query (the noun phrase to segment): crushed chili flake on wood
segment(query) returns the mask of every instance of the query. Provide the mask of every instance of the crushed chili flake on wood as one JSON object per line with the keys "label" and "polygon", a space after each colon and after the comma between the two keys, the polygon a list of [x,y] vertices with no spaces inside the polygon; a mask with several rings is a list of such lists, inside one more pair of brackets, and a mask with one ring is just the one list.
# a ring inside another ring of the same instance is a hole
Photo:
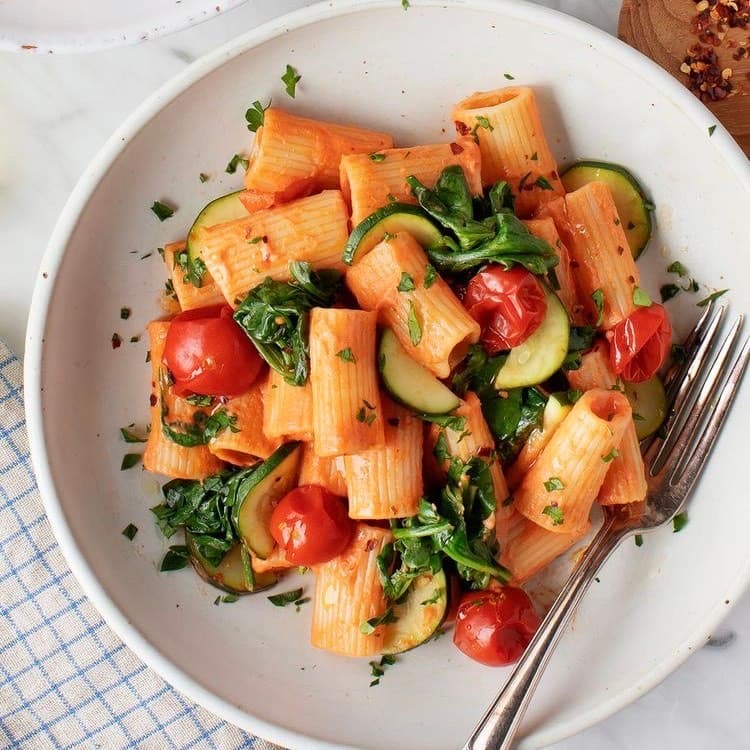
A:
{"label": "crushed chili flake on wood", "polygon": [[741,44],[735,39],[728,39],[727,35],[730,29],[738,29],[745,30],[750,28],[750,0],[694,0],[696,13],[691,22],[691,32],[698,38],[698,42],[690,47],[679,70],[688,77],[688,87],[704,102],[713,102],[722,100],[737,93],[732,82],[733,71],[731,67],[721,64],[716,48],[723,46],[736,50],[731,57],[737,62],[747,57],[750,38]]}

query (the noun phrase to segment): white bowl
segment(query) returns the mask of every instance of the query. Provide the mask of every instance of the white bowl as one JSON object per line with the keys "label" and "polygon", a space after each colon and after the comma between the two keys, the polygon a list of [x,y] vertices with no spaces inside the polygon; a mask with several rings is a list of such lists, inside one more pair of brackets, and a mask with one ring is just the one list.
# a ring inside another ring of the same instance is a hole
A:
{"label": "white bowl", "polygon": [[124,2],[109,0],[0,0],[0,51],[54,53],[88,51],[113,46],[133,43],[175,32],[210,19],[246,1],[244,0],[128,0]]}
{"label": "white bowl", "polygon": [[[572,18],[514,0],[458,3],[415,2],[406,13],[394,0],[366,4],[345,0],[317,5],[256,29],[193,65],[146,102],[113,137],[85,173],[66,206],[44,258],[28,330],[25,391],[32,453],[49,518],[72,569],[110,625],[142,658],[185,694],[236,724],[293,748],[447,749],[459,746],[503,681],[506,671],[484,668],[461,655],[447,637],[403,656],[372,689],[367,661],[345,660],[308,646],[309,609],[276,609],[261,594],[230,606],[212,607],[215,592],[189,572],[161,574],[155,569],[164,547],[147,508],[158,501],[153,479],[137,470],[119,472],[120,459],[129,448],[117,438],[119,426],[147,420],[148,373],[144,345],[127,343],[159,310],[155,302],[164,277],[157,254],[142,261],[139,255],[184,235],[196,211],[210,198],[240,184],[240,177],[222,173],[228,159],[251,143],[242,115],[253,99],[273,100],[298,112],[392,131],[401,145],[449,138],[451,104],[470,92],[504,85],[506,72],[536,88],[550,141],[562,164],[576,157],[595,157],[629,165],[644,182],[657,205],[658,231],[644,257],[646,288],[656,296],[669,259],[680,259],[699,280],[715,287],[731,286],[732,309],[746,311],[750,295],[747,212],[750,201],[750,170],[744,156],[720,125],[710,138],[713,116],[664,72],[616,40]],[[541,747],[599,721],[655,685],[697,648],[742,592],[750,577],[745,526],[746,498],[738,448],[746,437],[742,415],[750,406],[745,386],[691,504],[689,525],[677,536],[668,529],[647,537],[642,549],[626,543],[605,567],[555,654],[523,725],[523,748]],[[679,331],[684,332],[698,315],[694,297],[684,293],[674,302]],[[289,62],[303,75],[295,102],[285,97],[278,77]],[[148,209],[153,200],[165,197],[180,206],[174,218],[161,225]],[[141,529],[133,543],[119,533],[131,521]],[[116,351],[109,344],[114,330],[126,340]],[[128,322],[119,319],[121,305],[134,309]],[[201,185],[200,171],[217,176]]]}

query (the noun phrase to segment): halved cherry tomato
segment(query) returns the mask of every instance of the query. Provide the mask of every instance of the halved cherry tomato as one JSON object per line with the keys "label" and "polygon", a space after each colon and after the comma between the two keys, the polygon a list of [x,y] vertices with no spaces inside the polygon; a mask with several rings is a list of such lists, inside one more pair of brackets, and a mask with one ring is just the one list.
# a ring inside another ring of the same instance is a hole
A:
{"label": "halved cherry tomato", "polygon": [[163,358],[174,379],[174,391],[178,395],[196,394],[218,396],[234,396],[243,394],[250,388],[260,372],[263,362],[253,344],[233,318],[231,309],[227,304],[187,311],[178,315],[172,320],[167,334]]}
{"label": "halved cherry tomato", "polygon": [[321,486],[315,485],[303,485],[286,494],[273,511],[270,523],[270,530],[274,539],[285,552],[286,558],[295,565],[309,566],[325,562],[341,554],[351,541],[355,524],[349,517],[343,500]]}
{"label": "halved cherry tomato", "polygon": [[470,592],[464,595],[458,610],[453,640],[456,646],[469,657],[487,666],[503,666],[516,662],[531,640],[541,622],[528,596],[521,588],[503,587],[502,589]]}
{"label": "halved cherry tomato", "polygon": [[522,343],[538,328],[546,314],[546,303],[544,291],[534,275],[519,265],[508,270],[496,265],[480,271],[469,281],[463,301],[468,313],[482,326],[481,341],[489,353],[510,349]]}
{"label": "halved cherry tomato", "polygon": [[647,307],[639,307],[625,319],[619,323],[606,334],[610,347],[610,360],[613,371],[628,382],[642,382],[652,377],[659,369],[666,359],[670,349],[672,334],[672,328],[666,311],[662,305],[654,303]]}

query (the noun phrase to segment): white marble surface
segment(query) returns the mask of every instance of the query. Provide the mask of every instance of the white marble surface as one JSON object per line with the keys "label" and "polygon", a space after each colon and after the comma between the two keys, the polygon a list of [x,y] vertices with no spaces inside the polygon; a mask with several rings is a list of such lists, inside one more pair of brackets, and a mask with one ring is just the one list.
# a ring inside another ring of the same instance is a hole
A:
{"label": "white marble surface", "polygon": [[[35,276],[55,220],[83,168],[122,119],[151,92],[197,57],[246,29],[283,12],[311,4],[310,0],[251,0],[247,4],[198,27],[140,45],[71,56],[0,53],[0,260],[0,338],[22,355],[25,324]],[[715,643],[704,648],[654,690],[603,723],[554,746],[557,750],[620,750],[624,748],[700,750],[713,747],[723,750],[750,748],[750,713],[745,700],[750,692],[750,597],[745,596],[715,635]],[[540,0],[543,4],[567,12],[614,33],[620,0]],[[622,633],[600,634],[616,648]]]}

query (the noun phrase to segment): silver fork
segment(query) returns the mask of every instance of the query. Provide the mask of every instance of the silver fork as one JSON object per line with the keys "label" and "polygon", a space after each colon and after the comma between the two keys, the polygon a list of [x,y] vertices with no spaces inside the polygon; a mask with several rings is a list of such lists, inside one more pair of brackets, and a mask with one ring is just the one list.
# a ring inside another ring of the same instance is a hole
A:
{"label": "silver fork", "polygon": [[[750,339],[745,338],[741,351],[731,363],[732,355],[737,346],[744,318],[739,314],[719,345],[719,332],[726,309],[711,302],[685,342],[686,357],[684,363],[673,368],[665,378],[668,399],[673,406],[660,434],[644,446],[644,461],[647,469],[648,491],[642,515],[614,506],[604,506],[604,519],[601,527],[581,558],[502,690],[475,728],[462,750],[508,750],[538,682],[556,645],[577,605],[602,565],[624,539],[635,534],[651,531],[667,523],[682,509],[698,478],[737,391],[750,357]],[[716,348],[714,361],[709,364],[711,353]]]}

